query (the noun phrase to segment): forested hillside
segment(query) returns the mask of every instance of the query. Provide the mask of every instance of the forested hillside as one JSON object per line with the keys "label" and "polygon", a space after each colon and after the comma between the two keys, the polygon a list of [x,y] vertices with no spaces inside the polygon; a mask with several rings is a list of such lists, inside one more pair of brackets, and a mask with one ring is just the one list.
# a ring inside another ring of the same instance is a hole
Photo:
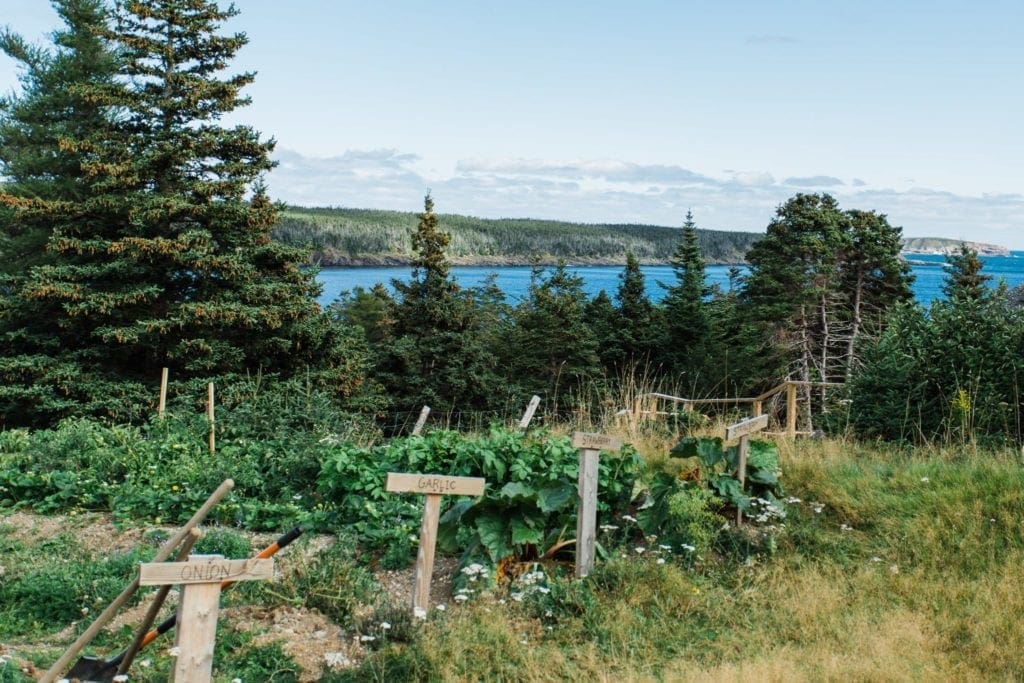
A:
{"label": "forested hillside", "polygon": [[[535,219],[485,219],[445,213],[439,217],[452,239],[447,253],[454,263],[504,264],[525,264],[537,259],[544,264],[563,259],[570,263],[625,263],[627,252],[632,252],[641,263],[668,263],[680,238],[680,229],[672,227],[628,224],[587,224]],[[324,265],[351,265],[402,264],[411,262],[413,256],[409,237],[418,222],[417,213],[359,209],[290,207],[280,215],[274,231],[275,238],[293,245],[313,245],[315,257]],[[708,263],[741,263],[748,249],[763,235],[757,233],[709,230],[697,230],[702,251]]]}

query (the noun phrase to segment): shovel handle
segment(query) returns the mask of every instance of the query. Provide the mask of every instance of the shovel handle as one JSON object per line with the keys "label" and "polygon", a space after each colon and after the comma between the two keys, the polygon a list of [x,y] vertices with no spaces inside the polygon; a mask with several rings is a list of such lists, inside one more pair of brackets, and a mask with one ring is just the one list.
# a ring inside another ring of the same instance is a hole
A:
{"label": "shovel handle", "polygon": [[[131,597],[139,587],[139,580],[137,576],[108,606],[50,668],[40,679],[40,683],[54,683],[75,657],[99,632],[102,628]],[[175,535],[162,546],[152,561],[157,562],[164,562],[185,539],[205,518],[213,507],[234,487],[234,482],[228,478],[215,491],[202,506]]]}

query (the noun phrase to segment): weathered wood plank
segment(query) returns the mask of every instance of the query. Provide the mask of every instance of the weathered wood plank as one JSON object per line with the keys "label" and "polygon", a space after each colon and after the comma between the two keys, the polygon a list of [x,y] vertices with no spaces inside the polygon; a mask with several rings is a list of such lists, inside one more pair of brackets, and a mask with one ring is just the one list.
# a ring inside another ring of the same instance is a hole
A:
{"label": "weathered wood plank", "polygon": [[482,495],[486,479],[471,477],[461,477],[426,474],[396,473],[388,473],[386,487],[387,492],[410,492],[424,494],[459,495],[476,496]]}
{"label": "weathered wood plank", "polygon": [[523,430],[527,429],[532,419],[541,399],[538,395],[533,395],[519,423],[519,429]]}
{"label": "weathered wood plank", "polygon": [[599,459],[599,450],[587,448],[580,451],[579,458],[579,469],[578,484],[579,504],[577,522],[575,576],[582,579],[592,571],[594,563],[596,536],[597,498]]}
{"label": "weathered wood plank", "polygon": [[603,450],[613,451],[619,449],[622,445],[621,439],[613,436],[597,433],[592,433],[576,431],[572,437],[572,447],[580,449]]}
{"label": "weathered wood plank", "polygon": [[144,563],[140,565],[139,585],[194,584],[227,581],[230,582],[273,579],[273,559],[255,559],[228,560],[218,559],[182,562],[174,562]]}
{"label": "weathered wood plank", "polygon": [[424,405],[416,422],[412,431],[412,435],[419,435],[424,427],[431,410],[429,406]]}
{"label": "weathered wood plank", "polygon": [[413,592],[413,602],[414,612],[418,609],[425,611],[429,610],[430,591],[440,509],[441,495],[432,493],[427,495],[422,520],[416,564]]}
{"label": "weathered wood plank", "polygon": [[[212,680],[212,668],[221,588],[218,580],[199,584],[185,586],[182,591],[178,614],[178,627],[175,644],[178,649],[172,680],[178,683],[206,683]],[[222,556],[212,556],[192,555],[188,562],[167,564],[202,565],[208,566],[223,561]]]}
{"label": "weathered wood plank", "polygon": [[730,440],[756,432],[764,430],[768,425],[769,419],[767,415],[758,415],[726,427],[726,440]]}

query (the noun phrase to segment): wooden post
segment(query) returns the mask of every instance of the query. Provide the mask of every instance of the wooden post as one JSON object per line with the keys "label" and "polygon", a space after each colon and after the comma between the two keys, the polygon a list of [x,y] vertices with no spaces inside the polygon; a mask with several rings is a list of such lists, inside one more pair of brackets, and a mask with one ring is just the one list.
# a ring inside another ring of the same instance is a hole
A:
{"label": "wooden post", "polygon": [[[40,679],[40,683],[53,683],[68,667],[72,660],[99,632],[103,627],[130,598],[140,586],[138,579],[131,582],[108,606],[51,667]],[[165,561],[171,554],[202,521],[216,504],[234,487],[232,479],[226,479],[218,488],[176,534],[164,544],[153,559],[153,563]]]}
{"label": "wooden post", "polygon": [[429,406],[424,405],[416,422],[412,431],[412,435],[419,435],[425,425],[427,419],[431,410]]}
{"label": "wooden post", "polygon": [[639,424],[642,414],[643,400],[642,396],[638,396],[634,402],[634,423]]}
{"label": "wooden post", "polygon": [[215,452],[215,424],[214,401],[214,385],[211,381],[208,385],[208,401],[207,412],[210,430],[209,433],[209,451],[212,456]]}
{"label": "wooden post", "polygon": [[187,562],[161,563],[145,563],[140,565],[139,585],[183,585],[178,614],[178,627],[175,644],[178,649],[172,680],[178,683],[205,683],[211,680],[221,582],[227,580],[231,582],[273,579],[273,559],[224,560],[220,555],[192,555]]}
{"label": "wooden post", "polygon": [[483,493],[485,482],[484,478],[459,477],[424,474],[388,473],[386,487],[387,492],[409,492],[427,495],[422,519],[418,551],[415,569],[415,579],[412,598],[414,613],[421,610],[424,615],[429,608],[430,589],[441,499],[441,495],[454,495],[479,496]]}
{"label": "wooden post", "polygon": [[541,399],[538,395],[533,395],[520,421],[519,426],[519,430],[527,430]]}
{"label": "wooden post", "polygon": [[795,438],[797,421],[797,385],[791,382],[786,384],[787,396],[787,435],[792,438]]}
{"label": "wooden post", "polygon": [[[160,611],[172,586],[171,583],[160,587],[147,612],[137,629],[132,642],[126,650],[117,670],[117,675],[126,675],[137,654],[143,645],[145,637]],[[189,558],[192,547],[202,534],[198,529],[193,529],[182,544],[176,557],[176,562],[183,562]]]}
{"label": "wooden post", "polygon": [[593,568],[596,537],[598,471],[600,450],[614,450],[620,448],[622,444],[621,440],[608,435],[580,432],[574,432],[572,440],[573,447],[580,449],[579,458],[578,492],[579,500],[577,520],[575,575],[578,579],[588,575]]}
{"label": "wooden post", "polygon": [[763,401],[755,399],[752,404],[752,417],[760,417],[763,413]]}
{"label": "wooden post", "polygon": [[164,366],[161,373],[161,381],[158,405],[158,418],[162,419],[164,416],[166,404],[167,391],[168,387],[169,369]]}
{"label": "wooden post", "polygon": [[[745,475],[747,459],[749,451],[749,434],[764,430],[768,425],[768,415],[759,415],[729,426],[726,431],[726,441],[739,437],[738,462],[736,476],[739,481],[741,492],[745,486]],[[742,512],[738,506],[736,519],[738,525],[742,525]]]}

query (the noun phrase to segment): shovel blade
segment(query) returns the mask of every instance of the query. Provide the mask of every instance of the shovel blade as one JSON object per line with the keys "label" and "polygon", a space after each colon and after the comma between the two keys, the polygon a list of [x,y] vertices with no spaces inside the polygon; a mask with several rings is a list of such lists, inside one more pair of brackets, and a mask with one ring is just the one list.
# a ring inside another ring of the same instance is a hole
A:
{"label": "shovel blade", "polygon": [[111,683],[117,672],[119,662],[87,657],[82,657],[75,664],[65,677],[70,680],[76,680],[85,683]]}

